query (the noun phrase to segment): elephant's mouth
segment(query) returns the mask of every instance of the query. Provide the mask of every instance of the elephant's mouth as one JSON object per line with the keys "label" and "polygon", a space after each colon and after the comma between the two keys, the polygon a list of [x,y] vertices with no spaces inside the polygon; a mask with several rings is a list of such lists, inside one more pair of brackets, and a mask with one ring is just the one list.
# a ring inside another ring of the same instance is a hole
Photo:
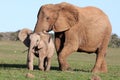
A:
{"label": "elephant's mouth", "polygon": [[51,25],[50,25],[47,31],[48,32],[52,31],[54,26],[53,24]]}
{"label": "elephant's mouth", "polygon": [[35,53],[33,54],[37,57],[39,57],[39,53]]}
{"label": "elephant's mouth", "polygon": [[39,52],[40,48],[39,50],[37,46],[35,47],[33,47],[34,53],[35,56],[38,57],[39,57]]}
{"label": "elephant's mouth", "polygon": [[52,31],[52,27],[51,27],[45,32],[48,32]]}
{"label": "elephant's mouth", "polygon": [[43,29],[42,32],[49,32],[53,30],[50,28],[48,29]]}
{"label": "elephant's mouth", "polygon": [[41,49],[43,48],[39,48],[36,46],[37,47],[33,47],[34,51],[34,55],[37,57],[39,57],[40,49]]}
{"label": "elephant's mouth", "polygon": [[39,46],[34,46],[36,47],[33,47],[34,51],[38,51],[41,50],[37,47]]}

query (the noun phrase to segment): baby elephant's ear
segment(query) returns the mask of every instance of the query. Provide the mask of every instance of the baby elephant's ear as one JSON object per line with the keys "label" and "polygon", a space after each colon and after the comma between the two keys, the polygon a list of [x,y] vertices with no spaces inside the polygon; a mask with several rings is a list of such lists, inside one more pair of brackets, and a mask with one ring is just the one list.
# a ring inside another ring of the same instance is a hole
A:
{"label": "baby elephant's ear", "polygon": [[30,43],[29,36],[32,32],[32,30],[25,28],[21,30],[20,31],[18,34],[18,36],[19,40],[23,42],[25,46],[29,47]]}

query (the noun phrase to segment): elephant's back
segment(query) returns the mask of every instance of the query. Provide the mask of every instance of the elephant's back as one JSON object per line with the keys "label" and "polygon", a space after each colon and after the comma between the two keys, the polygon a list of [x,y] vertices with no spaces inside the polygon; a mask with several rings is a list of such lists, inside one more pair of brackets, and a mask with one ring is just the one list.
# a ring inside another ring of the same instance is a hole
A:
{"label": "elephant's back", "polygon": [[[81,25],[77,26],[79,27],[79,31],[81,34],[81,35],[79,34],[79,37],[83,36],[83,40],[80,39],[80,40],[82,44],[79,48],[86,51],[93,51],[97,49],[102,43],[105,37],[109,38],[109,37],[111,34],[111,30],[112,30],[110,22],[106,14],[101,10],[95,7],[87,7],[83,8],[80,8],[79,16],[80,14],[79,19],[80,20],[79,23]],[[82,25],[82,29],[81,27]],[[82,35],[83,34],[85,35]]]}
{"label": "elephant's back", "polygon": [[[90,6],[86,7],[80,8],[84,13],[84,14],[94,15],[98,14],[96,15],[106,15],[101,9],[96,7]],[[89,15],[87,15],[87,16],[88,16]]]}
{"label": "elephant's back", "polygon": [[111,28],[111,26],[108,16],[100,9],[95,7],[89,6],[88,7],[80,8],[79,9],[79,22],[80,24],[84,24],[84,26],[91,27],[89,26],[94,27],[102,27],[107,28],[105,27],[110,28]]}
{"label": "elephant's back", "polygon": [[96,20],[100,18],[108,18],[108,16],[100,9],[96,7],[88,6],[89,7],[79,8],[78,7],[79,15],[79,19],[82,18],[84,18],[84,20],[90,20],[88,21]]}

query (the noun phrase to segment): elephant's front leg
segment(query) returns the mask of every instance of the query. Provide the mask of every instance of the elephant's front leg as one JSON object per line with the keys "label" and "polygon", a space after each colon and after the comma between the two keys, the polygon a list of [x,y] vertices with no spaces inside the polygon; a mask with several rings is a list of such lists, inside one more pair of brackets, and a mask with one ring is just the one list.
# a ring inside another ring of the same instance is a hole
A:
{"label": "elephant's front leg", "polygon": [[59,54],[63,48],[65,40],[65,36],[64,33],[55,33],[55,45],[57,53]]}
{"label": "elephant's front leg", "polygon": [[[66,60],[67,57],[72,53],[78,50],[79,42],[78,36],[74,34],[74,29],[71,29],[65,32],[65,36],[60,39],[62,40],[63,38],[63,42],[64,41],[62,50],[58,55],[58,59],[60,66],[61,71],[62,70],[66,70],[69,69],[69,66]],[[77,32],[76,33],[77,35]]]}
{"label": "elephant's front leg", "polygon": [[63,48],[65,40],[65,36],[64,33],[55,33],[55,45],[57,53],[59,65],[59,69],[61,69],[61,65],[59,61],[59,55]]}
{"label": "elephant's front leg", "polygon": [[33,70],[33,62],[34,54],[31,52],[29,52],[27,56],[27,66],[29,70]]}
{"label": "elephant's front leg", "polygon": [[[44,61],[45,57],[43,55],[39,55],[38,63],[39,61],[38,66],[38,68],[42,71],[44,71]],[[42,54],[41,52],[40,54]]]}
{"label": "elephant's front leg", "polygon": [[70,69],[69,65],[66,60],[66,59],[72,52],[77,51],[71,46],[73,45],[69,45],[69,44],[65,46],[64,46],[63,50],[61,52],[58,56],[58,60],[60,65],[60,69],[63,71],[68,70]]}

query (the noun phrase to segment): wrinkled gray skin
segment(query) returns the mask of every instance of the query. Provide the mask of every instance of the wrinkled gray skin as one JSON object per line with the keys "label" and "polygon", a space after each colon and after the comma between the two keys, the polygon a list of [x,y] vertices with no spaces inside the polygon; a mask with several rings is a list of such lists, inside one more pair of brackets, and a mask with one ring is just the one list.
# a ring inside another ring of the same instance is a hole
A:
{"label": "wrinkled gray skin", "polygon": [[[50,69],[51,63],[51,59],[54,53],[54,48],[55,50],[53,41],[51,37],[48,33],[40,32],[39,34],[37,33],[29,33],[27,37],[25,38],[28,38],[26,42],[30,42],[28,43],[27,44],[29,44],[29,45],[28,49],[29,47],[27,58],[27,66],[29,70],[33,70],[33,64],[34,54],[37,58],[38,57],[39,64],[38,65],[39,69],[43,71],[46,70],[44,71],[49,71]],[[24,31],[23,32],[25,35]],[[26,46],[26,43],[23,44],[25,44]]]}

